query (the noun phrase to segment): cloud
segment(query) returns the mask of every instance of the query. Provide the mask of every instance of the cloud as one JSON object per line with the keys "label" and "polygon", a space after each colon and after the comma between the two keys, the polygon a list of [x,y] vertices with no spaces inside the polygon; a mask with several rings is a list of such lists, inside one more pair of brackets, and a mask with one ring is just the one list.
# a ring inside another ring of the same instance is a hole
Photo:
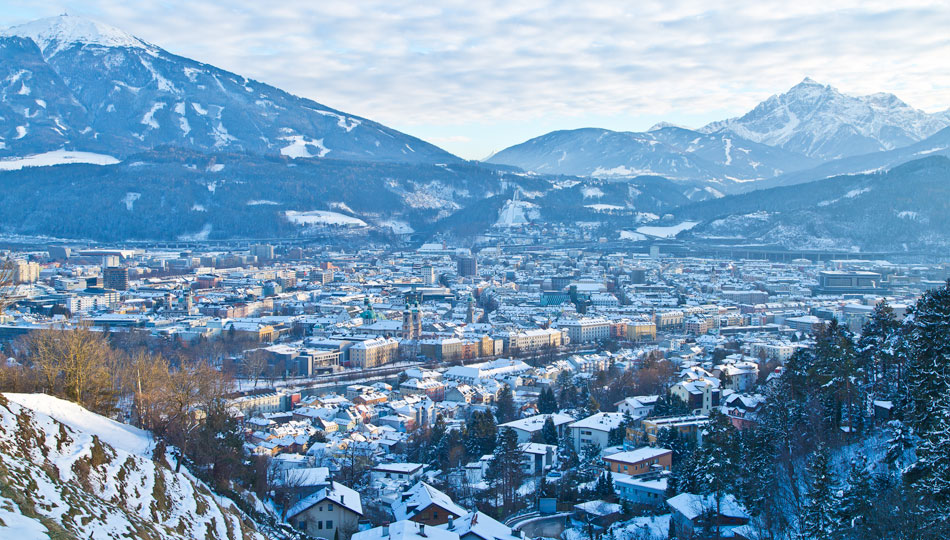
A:
{"label": "cloud", "polygon": [[[945,69],[950,53],[950,7],[944,1],[816,0],[728,2],[729,7],[712,7],[704,0],[593,1],[540,0],[421,3],[401,3],[384,0],[286,0],[280,3],[238,0],[223,3],[192,0],[127,2],[123,0],[6,0],[11,8],[0,16],[0,25],[67,11],[108,22],[178,54],[222,67],[316,100],[330,106],[411,131],[458,126],[454,133],[465,133],[464,126],[511,123],[569,126],[587,119],[702,118],[711,111],[739,114],[771,95],[785,90],[807,75],[850,93],[894,92],[910,104],[931,111],[950,107],[950,70]],[[481,145],[498,146],[496,141],[482,141]],[[463,146],[473,141],[446,141]]]}

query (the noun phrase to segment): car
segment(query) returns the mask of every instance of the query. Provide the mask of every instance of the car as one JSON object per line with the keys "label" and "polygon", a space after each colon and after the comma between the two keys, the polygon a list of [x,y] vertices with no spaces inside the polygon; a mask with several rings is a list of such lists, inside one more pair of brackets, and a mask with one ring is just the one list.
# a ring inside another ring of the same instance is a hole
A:
{"label": "car", "polygon": [[563,476],[561,472],[555,471],[550,471],[546,476],[548,479],[555,480],[559,479]]}

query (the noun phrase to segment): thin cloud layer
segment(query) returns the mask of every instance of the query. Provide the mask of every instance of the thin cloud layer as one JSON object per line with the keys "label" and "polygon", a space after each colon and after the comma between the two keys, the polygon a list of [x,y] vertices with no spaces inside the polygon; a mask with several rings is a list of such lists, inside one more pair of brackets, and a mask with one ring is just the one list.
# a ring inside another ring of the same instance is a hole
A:
{"label": "thin cloud layer", "polygon": [[551,0],[442,2],[437,6],[376,0],[316,2],[293,0],[278,3],[236,0],[225,3],[179,0],[131,3],[120,0],[0,0],[7,5],[0,16],[2,26],[66,11],[110,23],[170,51],[231,70],[352,113],[368,117],[428,139],[466,157],[476,158],[551,129],[595,125],[617,129],[643,129],[660,118],[689,126],[742,113],[770,95],[787,89],[807,75],[852,94],[891,91],[916,107],[931,111],[950,107],[950,75],[945,59],[950,57],[950,5],[943,1],[869,1],[725,2],[729,7],[708,8],[706,1],[574,2]]}

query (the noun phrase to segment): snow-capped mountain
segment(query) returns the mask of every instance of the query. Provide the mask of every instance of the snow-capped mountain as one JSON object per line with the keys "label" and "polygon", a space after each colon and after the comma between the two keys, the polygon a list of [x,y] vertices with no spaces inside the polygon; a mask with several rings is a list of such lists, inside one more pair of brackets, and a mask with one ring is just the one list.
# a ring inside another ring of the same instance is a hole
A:
{"label": "snow-capped mountain", "polygon": [[151,456],[154,446],[149,433],[95,414],[73,403],[42,394],[0,394],[0,537],[21,539],[44,538],[78,538],[101,539],[124,538],[182,539],[205,538],[265,539],[254,522],[229,499],[213,494],[208,486],[184,470],[177,473],[153,460]]}
{"label": "snow-capped mountain", "polygon": [[929,137],[941,129],[950,125],[950,110],[932,114],[912,108],[892,94],[878,93],[866,96],[851,96],[843,94],[831,86],[821,84],[809,78],[805,79],[784,94],[772,96],[743,116],[712,123],[699,130],[708,133],[728,132],[747,139],[826,161],[843,157],[902,147]]}
{"label": "snow-capped mountain", "polygon": [[659,125],[646,132],[621,132],[592,128],[552,132],[501,151],[488,159],[490,163],[514,165],[530,171],[541,173],[580,175],[606,178],[645,175],[658,175],[673,179],[703,180],[721,182],[740,182],[772,177],[787,171],[797,170],[815,164],[811,159],[784,150],[753,142],[727,132],[703,133],[669,125]]}
{"label": "snow-capped mountain", "polygon": [[919,253],[945,253],[950,244],[950,216],[946,202],[950,197],[950,159],[941,155],[932,155],[902,164],[887,171],[839,176],[792,186],[770,188],[684,206],[673,212],[678,220],[701,222],[689,234],[696,240],[706,243],[719,242],[769,244],[795,250],[822,249]]}
{"label": "snow-capped mountain", "polygon": [[367,119],[348,114],[239,75],[171,53],[108,25],[72,16],[58,16],[15,26],[0,33],[0,157],[36,154],[60,149],[89,151],[120,156],[165,145],[205,151],[234,151],[294,157],[312,157],[367,161],[456,162],[460,159],[430,144]]}

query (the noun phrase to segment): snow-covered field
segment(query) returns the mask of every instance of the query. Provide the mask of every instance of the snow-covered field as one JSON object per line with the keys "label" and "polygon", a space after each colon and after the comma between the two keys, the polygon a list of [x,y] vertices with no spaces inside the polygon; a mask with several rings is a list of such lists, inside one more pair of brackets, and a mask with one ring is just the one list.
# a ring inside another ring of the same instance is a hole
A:
{"label": "snow-covered field", "polygon": [[89,152],[69,151],[61,149],[44,153],[14,158],[7,158],[0,160],[0,170],[18,170],[24,167],[36,167],[78,163],[98,165],[111,165],[119,163],[118,159],[113,156]]}
{"label": "snow-covered field", "polygon": [[315,211],[288,211],[284,212],[284,216],[293,223],[299,225],[316,225],[320,224],[329,225],[337,225],[359,227],[363,227],[368,226],[366,222],[358,218],[331,211],[313,210]]}
{"label": "snow-covered field", "polygon": [[671,226],[642,226],[637,228],[636,231],[644,235],[661,238],[673,238],[682,232],[690,229],[696,226],[700,222],[690,221],[686,221],[679,224]]}
{"label": "snow-covered field", "polygon": [[499,213],[499,216],[495,224],[496,227],[513,227],[520,226],[540,217],[540,211],[538,205],[524,201],[512,201],[507,202]]}
{"label": "snow-covered field", "polygon": [[624,240],[640,241],[648,239],[645,235],[634,231],[624,230],[620,230],[620,239]]}

